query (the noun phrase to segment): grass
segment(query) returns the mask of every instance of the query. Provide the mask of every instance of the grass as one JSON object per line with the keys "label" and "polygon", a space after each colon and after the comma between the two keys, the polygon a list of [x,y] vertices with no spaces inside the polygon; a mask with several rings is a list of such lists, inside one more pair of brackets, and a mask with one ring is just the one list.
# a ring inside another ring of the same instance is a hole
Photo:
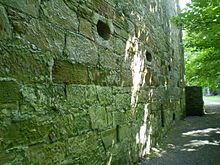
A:
{"label": "grass", "polygon": [[203,98],[211,101],[220,101],[220,97],[218,96],[203,96]]}

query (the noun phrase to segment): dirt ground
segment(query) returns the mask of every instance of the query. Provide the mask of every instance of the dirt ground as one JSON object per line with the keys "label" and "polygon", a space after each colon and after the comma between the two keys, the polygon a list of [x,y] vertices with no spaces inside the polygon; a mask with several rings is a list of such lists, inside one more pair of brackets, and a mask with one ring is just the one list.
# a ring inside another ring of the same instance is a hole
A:
{"label": "dirt ground", "polygon": [[205,107],[206,115],[200,117],[198,116],[188,117],[178,123],[170,135],[168,135],[167,142],[161,149],[154,154],[157,155],[152,157],[148,160],[144,160],[138,164],[141,165],[220,165],[220,102],[204,100],[205,102]]}

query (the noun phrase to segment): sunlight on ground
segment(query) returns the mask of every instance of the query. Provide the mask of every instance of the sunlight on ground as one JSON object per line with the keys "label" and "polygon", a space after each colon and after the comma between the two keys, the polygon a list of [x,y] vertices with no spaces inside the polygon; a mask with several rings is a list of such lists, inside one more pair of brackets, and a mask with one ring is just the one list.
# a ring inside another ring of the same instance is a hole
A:
{"label": "sunlight on ground", "polygon": [[196,149],[188,148],[183,148],[185,149],[181,149],[181,151],[185,151],[192,152],[196,151]]}
{"label": "sunlight on ground", "polygon": [[211,142],[208,140],[192,140],[191,139],[190,144],[186,144],[183,146],[188,147],[199,147],[205,145],[213,145],[218,146],[220,143],[220,141],[215,141]]}
{"label": "sunlight on ground", "polygon": [[[207,145],[218,146],[220,145],[220,141],[216,140],[214,140],[214,139],[210,141],[211,140],[200,140],[196,139],[194,140],[190,140],[188,144],[184,144],[184,147],[188,147],[186,148],[181,149],[181,151],[188,151],[190,152],[197,151],[199,146],[200,147]],[[208,129],[198,130],[191,131],[184,133],[182,133],[183,137],[191,136],[194,137],[207,137],[214,133],[215,134],[220,134],[220,128],[206,128]]]}
{"label": "sunlight on ground", "polygon": [[206,128],[208,129],[201,130],[197,130],[191,131],[184,133],[181,134],[184,136],[193,136],[197,137],[198,136],[211,136],[208,134],[214,132],[215,133],[219,133],[220,132],[220,128]]}

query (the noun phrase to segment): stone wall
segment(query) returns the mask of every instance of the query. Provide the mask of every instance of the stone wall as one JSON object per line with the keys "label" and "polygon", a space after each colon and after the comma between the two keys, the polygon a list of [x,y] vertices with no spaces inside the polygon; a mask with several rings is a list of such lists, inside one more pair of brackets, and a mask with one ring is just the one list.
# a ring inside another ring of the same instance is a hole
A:
{"label": "stone wall", "polygon": [[178,120],[184,115],[184,105],[185,101],[183,76],[184,70],[180,31],[170,23],[169,18],[177,14],[178,10],[177,0],[55,0],[0,0],[0,129],[0,164],[37,164],[41,165],[50,164],[130,164],[149,152],[151,147],[157,144],[171,126],[174,120]]}
{"label": "stone wall", "polygon": [[187,86],[185,91],[186,101],[186,115],[188,116],[192,116],[196,115],[200,116],[204,115],[204,106],[203,108],[204,104],[203,99],[202,87],[194,86]]}

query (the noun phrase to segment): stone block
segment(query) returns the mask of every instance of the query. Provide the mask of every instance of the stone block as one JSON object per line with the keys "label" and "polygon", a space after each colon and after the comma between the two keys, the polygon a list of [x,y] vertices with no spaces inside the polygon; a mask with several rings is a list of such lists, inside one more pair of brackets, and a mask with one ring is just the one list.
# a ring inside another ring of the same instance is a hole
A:
{"label": "stone block", "polygon": [[3,164],[8,164],[13,161],[16,157],[16,155],[17,154],[13,153],[14,154],[10,153],[4,151],[1,151],[0,154],[0,163]]}
{"label": "stone block", "polygon": [[149,88],[145,88],[145,89],[139,91],[138,96],[138,102],[141,103],[146,103],[150,101],[151,99],[151,93]]}
{"label": "stone block", "polygon": [[47,164],[55,164],[59,163],[65,159],[65,157],[66,147],[64,143],[60,142],[55,142],[57,143],[48,144],[44,144],[40,145],[32,146],[28,148],[25,154],[27,159],[28,164],[42,164],[40,165]]}
{"label": "stone block", "polygon": [[0,81],[0,92],[1,94],[0,98],[0,102],[6,102],[4,103],[11,102],[15,102],[20,100],[21,99],[21,95],[19,90],[20,90],[19,86],[16,82],[10,81]]}
{"label": "stone block", "polygon": [[127,110],[131,108],[131,95],[129,94],[116,94],[114,99],[115,99],[116,108],[119,110],[124,110],[122,109]]}
{"label": "stone block", "polygon": [[54,119],[54,123],[53,127],[48,135],[49,141],[55,141],[75,136],[80,135],[87,132],[91,130],[91,121],[90,116],[86,114],[84,115],[74,115],[66,113],[67,114],[57,115]]}
{"label": "stone block", "polygon": [[87,37],[93,40],[94,39],[92,31],[92,24],[87,20],[83,18],[80,19],[80,24],[79,29],[80,33],[81,33]]}
{"label": "stone block", "polygon": [[111,129],[101,132],[102,140],[105,146],[105,149],[107,149],[114,146],[117,142],[117,131],[114,127],[113,129]]}
{"label": "stone block", "polygon": [[113,117],[113,126],[116,127],[117,125],[121,125],[126,123],[125,116],[125,112],[121,111],[116,111],[112,113]]}
{"label": "stone block", "polygon": [[130,94],[131,96],[131,92],[133,90],[129,87],[121,87],[113,86],[113,93],[114,95],[119,94]]}
{"label": "stone block", "polygon": [[[0,106],[0,119],[12,117],[13,118],[19,115],[19,105],[18,101],[14,101],[16,102],[5,103],[1,103]],[[8,101],[10,100],[5,100]],[[1,89],[0,91],[1,93]]]}
{"label": "stone block", "polygon": [[86,108],[89,105],[93,105],[95,104],[97,100],[97,96],[96,89],[94,86],[90,86],[74,85],[67,85],[66,89],[67,93],[67,101],[72,104],[73,107],[79,107],[84,105]]}
{"label": "stone block", "polygon": [[85,87],[81,86],[72,85],[68,85],[66,88],[67,94],[67,101],[68,101],[73,105],[71,106],[78,107],[82,105],[85,104],[86,100],[85,96],[86,94]]}
{"label": "stone block", "polygon": [[129,69],[122,69],[121,72],[121,81],[120,79],[121,83],[120,81],[120,86],[126,87],[130,87],[133,86],[133,81],[134,77],[132,75],[132,71]]}
{"label": "stone block", "polygon": [[6,11],[4,7],[0,5],[0,40],[2,40],[9,39],[11,36],[11,28],[8,18]]}
{"label": "stone block", "polygon": [[102,105],[110,105],[112,104],[113,100],[112,88],[110,87],[105,87],[97,86],[96,89],[97,87],[97,92],[99,103]]}
{"label": "stone block", "polygon": [[78,3],[82,2],[82,0],[78,0],[72,1],[73,0],[69,1],[71,0],[63,0],[64,2],[71,10],[76,11],[77,11]]}
{"label": "stone block", "polygon": [[107,112],[111,112],[116,111],[116,108],[114,104],[108,106],[106,106],[106,110]]}
{"label": "stone block", "polygon": [[5,151],[1,151],[0,154],[0,163],[3,164],[11,164],[13,162],[15,164],[27,164],[26,158],[23,157],[24,154],[25,156],[25,147],[17,147],[19,148],[15,148]]}
{"label": "stone block", "polygon": [[87,86],[86,89],[86,104],[89,105],[93,105],[98,103],[97,94],[97,88],[95,86],[91,85],[89,86]]}
{"label": "stone block", "polygon": [[120,84],[120,72],[117,70],[110,70],[108,75],[106,77],[106,85],[109,86],[119,86]]}
{"label": "stone block", "polygon": [[[108,17],[111,18],[114,16],[114,10],[112,10],[110,5],[108,4],[109,3],[103,0],[92,0],[91,2],[91,6],[88,7],[92,7],[94,10],[98,10],[99,13]],[[103,10],[104,9],[106,10]]]}
{"label": "stone block", "polygon": [[78,63],[94,66],[98,63],[98,51],[96,46],[93,42],[86,38],[80,35],[76,34],[71,34],[73,35],[68,35],[66,41],[66,45],[65,52],[70,60],[74,61]]}
{"label": "stone block", "polygon": [[152,73],[152,69],[151,68],[147,68],[146,71],[148,73],[146,73],[144,85],[147,86],[152,86],[153,81],[153,77],[152,79],[153,76]]}
{"label": "stone block", "polygon": [[1,148],[3,149],[7,149],[23,145],[29,145],[39,143],[46,142],[51,129],[52,129],[53,123],[53,122],[52,118],[45,116],[46,117],[36,118],[33,117],[31,118],[18,119],[11,121],[7,119],[2,120],[1,123],[2,126],[0,130],[1,137],[2,139],[1,144]]}
{"label": "stone block", "polygon": [[151,85],[155,87],[158,87],[160,85],[159,78],[158,74],[156,73],[152,73],[152,77],[150,79],[151,83],[152,81]]}
{"label": "stone block", "polygon": [[[48,135],[49,141],[57,141],[57,140],[70,137],[75,136],[78,134],[78,130],[77,126],[79,125],[77,120],[75,119],[73,115],[69,114],[65,114],[61,115],[56,115],[56,117],[54,117],[54,122],[53,126]],[[53,137],[50,136],[52,135]],[[86,128],[86,125],[85,126]]]}
{"label": "stone block", "polygon": [[[78,6],[76,10],[77,10],[77,13],[80,17],[85,18],[88,20],[92,21],[94,15],[94,11],[88,7],[86,6],[90,3],[85,4],[85,1],[79,0],[78,4],[79,2],[81,5],[76,4],[78,5]],[[67,0],[65,0],[66,2],[67,3],[68,3],[69,7],[75,10],[75,9],[73,8],[77,6],[74,6],[74,2],[72,1],[73,2],[67,2]]]}
{"label": "stone block", "polygon": [[89,115],[86,115],[82,116],[76,116],[74,117],[74,121],[73,123],[74,127],[79,135],[80,134],[90,131],[88,130],[91,130],[91,119]]}
{"label": "stone block", "polygon": [[126,142],[130,141],[132,136],[131,135],[131,127],[128,125],[121,125],[123,126],[119,126],[118,134],[119,140],[120,141],[128,141]]}
{"label": "stone block", "polygon": [[115,54],[110,50],[105,48],[101,48],[100,46],[99,51],[99,58],[100,56],[99,60],[100,64],[103,68],[110,69],[119,69],[120,67],[120,61],[121,57],[116,55],[117,54]]}
{"label": "stone block", "polygon": [[96,134],[97,133],[88,133],[85,135],[83,135],[75,137],[68,139],[68,148],[67,157],[71,158],[72,160],[72,162],[70,163],[77,164],[100,164],[100,162],[104,162],[105,160],[105,158],[103,154],[104,152],[104,148],[101,143]]}
{"label": "stone block", "polygon": [[103,129],[107,127],[108,125],[108,117],[105,107],[97,106],[93,106],[88,109],[92,124],[92,128],[95,129]]}
{"label": "stone block", "polygon": [[125,39],[128,39],[129,37],[129,35],[127,31],[119,27],[115,27],[115,33],[119,36]]}
{"label": "stone block", "polygon": [[31,18],[29,17],[24,13],[22,13],[12,8],[8,8],[8,17],[13,28],[12,27],[13,32],[20,34],[24,34],[25,33],[27,29],[27,25],[29,22]]}
{"label": "stone block", "polygon": [[42,8],[43,13],[51,23],[55,23],[59,26],[64,28],[70,31],[78,31],[79,22],[77,17],[76,13],[67,6],[63,1],[64,0],[54,0],[50,1],[46,1],[42,2],[41,8]]}
{"label": "stone block", "polygon": [[115,43],[113,47],[114,49],[117,53],[119,55],[123,58],[124,58],[126,54],[125,55],[126,46],[126,42],[125,41],[118,38],[115,38]]}
{"label": "stone block", "polygon": [[130,164],[134,163],[130,160],[131,155],[130,155],[131,153],[130,148],[130,144],[126,142],[119,142],[121,143],[117,143],[114,147],[113,149],[112,147],[109,153],[109,155],[111,155],[109,159],[110,159],[111,164],[117,165],[126,164]]}
{"label": "stone block", "polygon": [[1,0],[0,2],[11,7],[16,8],[16,9],[26,13],[29,15],[36,17],[40,16],[39,15],[40,1],[41,0],[18,0],[20,1],[14,0]]}
{"label": "stone block", "polygon": [[88,68],[89,79],[91,84],[99,85],[103,86],[107,85],[107,76],[109,75],[109,71],[96,68]]}
{"label": "stone block", "polygon": [[136,120],[139,121],[143,121],[144,119],[145,112],[145,108],[144,104],[138,104],[135,113],[134,111],[136,118]]}
{"label": "stone block", "polygon": [[64,46],[65,39],[64,34],[62,31],[55,28],[50,24],[45,22],[46,21],[40,21],[36,19],[32,19],[27,23],[26,28],[25,36],[24,38],[28,40],[30,43],[35,45],[37,49],[42,49],[40,50],[52,52],[54,56],[60,57],[62,55]]}
{"label": "stone block", "polygon": [[80,64],[72,64],[68,62],[60,61],[55,61],[54,64],[53,68],[53,72],[52,77],[53,75],[53,81],[55,82],[62,83],[79,84],[88,84],[88,76],[87,67],[84,66]]}
{"label": "stone block", "polygon": [[45,57],[45,55],[39,59],[35,56],[39,56],[43,55],[41,53],[31,54],[31,51],[27,50],[29,49],[23,45],[19,45],[19,46],[14,43],[13,43],[9,46],[4,47],[11,53],[9,53],[5,51],[0,51],[2,54],[0,57],[0,76],[3,77],[9,77],[17,79],[18,81],[31,82],[40,82],[50,80],[50,73],[49,71],[50,69],[47,64],[51,61],[50,57],[48,57],[47,62],[44,61]]}

